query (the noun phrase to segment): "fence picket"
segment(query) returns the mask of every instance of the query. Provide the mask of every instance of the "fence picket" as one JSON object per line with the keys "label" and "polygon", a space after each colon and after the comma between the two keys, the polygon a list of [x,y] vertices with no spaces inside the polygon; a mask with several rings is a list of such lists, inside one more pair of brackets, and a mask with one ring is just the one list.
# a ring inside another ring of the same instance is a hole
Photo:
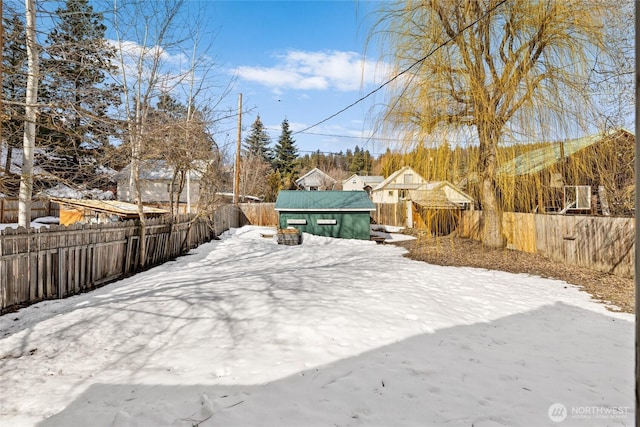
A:
{"label": "fence picket", "polygon": [[[26,305],[45,299],[64,298],[79,292],[93,289],[107,282],[136,273],[139,263],[138,247],[140,228],[133,221],[111,224],[80,224],[68,227],[51,225],[48,229],[30,230],[8,228],[0,232],[0,314],[19,306]],[[147,232],[147,267],[156,265],[179,256],[190,249],[210,240],[216,235],[239,225],[239,209],[234,206],[222,206],[209,219],[186,216],[171,228],[161,220],[150,220]],[[194,220],[184,252],[181,243],[187,235],[189,220]],[[213,226],[207,222],[213,221]]]}

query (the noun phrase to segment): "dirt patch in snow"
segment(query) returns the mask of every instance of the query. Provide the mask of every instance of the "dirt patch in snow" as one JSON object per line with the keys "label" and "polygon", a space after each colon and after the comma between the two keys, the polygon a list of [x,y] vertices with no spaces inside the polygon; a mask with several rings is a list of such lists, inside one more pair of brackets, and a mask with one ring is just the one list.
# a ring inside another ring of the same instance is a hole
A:
{"label": "dirt patch in snow", "polygon": [[630,313],[634,313],[635,298],[634,287],[634,280],[570,265],[547,259],[539,255],[506,249],[494,250],[484,248],[480,242],[450,236],[437,238],[421,235],[416,235],[417,239],[398,242],[393,244],[404,247],[409,251],[407,257],[437,265],[452,266],[465,266],[505,271],[515,273],[521,273],[562,280],[581,287],[595,299],[606,304],[610,310]]}

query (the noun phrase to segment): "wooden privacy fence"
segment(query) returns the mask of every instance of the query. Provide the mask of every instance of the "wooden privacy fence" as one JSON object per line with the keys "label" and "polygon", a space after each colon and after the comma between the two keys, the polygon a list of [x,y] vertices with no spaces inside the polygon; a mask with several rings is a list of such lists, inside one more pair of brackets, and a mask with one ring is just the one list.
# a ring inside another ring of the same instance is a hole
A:
{"label": "wooden privacy fence", "polygon": [[[503,216],[503,226],[508,248],[538,254],[553,260],[629,278],[634,277],[635,237],[635,225],[633,218],[581,216],[536,214],[505,212]],[[458,236],[480,240],[480,229],[481,211],[463,211],[458,230]]]}
{"label": "wooden privacy fence", "polygon": [[240,216],[240,226],[248,225],[269,226],[278,226],[278,216],[275,210],[275,203],[241,203],[239,206],[241,211]]}
{"label": "wooden privacy fence", "polygon": [[[0,233],[0,312],[5,312],[14,307],[31,304],[42,300],[62,298],[98,287],[108,282],[128,276],[138,271],[139,257],[140,226],[133,221],[105,224],[78,224],[67,227],[59,226],[44,227],[28,231],[24,229],[6,229]],[[223,206],[213,214],[213,218],[197,219],[189,226],[189,218],[184,217],[177,223],[169,224],[160,219],[148,220],[146,231],[146,267],[156,265],[184,254],[190,249],[210,240],[216,235],[238,225],[238,209],[232,206]]]}
{"label": "wooden privacy fence", "polygon": [[[0,223],[18,223],[18,217],[19,199],[17,198],[0,197]],[[59,216],[59,208],[57,204],[46,199],[33,199],[31,206],[31,220],[41,217],[50,216]]]}
{"label": "wooden privacy fence", "polygon": [[376,211],[371,213],[372,218],[375,223],[396,226],[405,227],[407,222],[407,213],[406,202],[400,203],[376,203]]}

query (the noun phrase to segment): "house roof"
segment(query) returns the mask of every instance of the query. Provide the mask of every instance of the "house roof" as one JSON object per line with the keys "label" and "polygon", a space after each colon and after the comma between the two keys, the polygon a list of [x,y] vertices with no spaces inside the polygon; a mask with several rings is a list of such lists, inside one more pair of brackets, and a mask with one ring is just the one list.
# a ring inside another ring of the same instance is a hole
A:
{"label": "house roof", "polygon": [[447,180],[441,181],[430,182],[423,184],[416,190],[411,193],[414,202],[426,208],[459,208],[460,206],[459,202],[450,199],[445,191],[445,187],[448,187],[460,195],[461,199],[466,199],[465,203],[472,203],[473,199]]}
{"label": "house roof", "polygon": [[275,205],[275,211],[370,211],[374,211],[376,208],[366,192],[362,191],[304,191],[284,190],[279,192]]}
{"label": "house roof", "polygon": [[355,177],[361,179],[365,185],[379,184],[380,183],[384,181],[384,177],[382,176],[374,176],[364,175],[352,174],[352,175],[347,178],[348,179],[343,180],[343,184],[351,180]]}
{"label": "house roof", "polygon": [[336,180],[318,168],[314,168],[296,180],[295,183],[298,184],[305,181],[308,178],[314,175],[320,175],[322,180],[323,179],[327,179],[334,183],[336,182]]}
{"label": "house roof", "polygon": [[[128,219],[138,217],[138,206],[135,204],[126,202],[111,200],[98,200],[78,199],[52,198],[50,200],[57,203],[73,207],[89,209],[96,211],[112,214]],[[144,206],[143,210],[147,215],[157,216],[170,213],[167,210]]]}
{"label": "house roof", "polygon": [[[173,179],[174,168],[164,160],[157,159],[155,160],[145,160],[140,162],[140,179],[147,180],[159,180],[161,181]],[[197,160],[192,162],[194,169],[190,170],[189,172],[191,180],[196,181],[201,179],[203,172],[206,169],[207,161]],[[128,165],[115,175],[117,180],[129,179],[130,169],[130,165]]]}
{"label": "house roof", "polygon": [[416,189],[421,184],[417,182],[410,184],[391,184],[397,177],[407,172],[410,172],[415,175],[419,177],[424,181],[420,174],[417,173],[414,169],[409,166],[405,166],[398,170],[393,173],[383,181],[374,188],[373,187],[373,191],[385,189]]}
{"label": "house roof", "polygon": [[616,129],[598,133],[575,139],[554,142],[544,147],[527,152],[505,163],[498,169],[498,173],[517,176],[532,174],[536,173],[548,168],[562,159],[570,156],[586,148],[603,140],[608,137],[612,137],[619,133],[634,135],[625,129]]}

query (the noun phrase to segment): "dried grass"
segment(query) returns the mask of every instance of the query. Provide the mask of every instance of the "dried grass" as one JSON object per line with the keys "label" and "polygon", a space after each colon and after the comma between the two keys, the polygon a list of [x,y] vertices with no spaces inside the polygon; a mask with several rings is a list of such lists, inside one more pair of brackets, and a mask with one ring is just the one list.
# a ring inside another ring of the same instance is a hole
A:
{"label": "dried grass", "polygon": [[445,266],[465,266],[505,271],[515,273],[522,273],[561,280],[580,287],[591,295],[596,300],[606,304],[609,310],[630,313],[634,313],[635,307],[635,289],[634,280],[549,260],[539,255],[506,249],[486,249],[480,242],[456,237],[433,238],[420,236],[417,240],[399,242],[398,245],[405,247],[409,251],[407,256],[412,259]]}

